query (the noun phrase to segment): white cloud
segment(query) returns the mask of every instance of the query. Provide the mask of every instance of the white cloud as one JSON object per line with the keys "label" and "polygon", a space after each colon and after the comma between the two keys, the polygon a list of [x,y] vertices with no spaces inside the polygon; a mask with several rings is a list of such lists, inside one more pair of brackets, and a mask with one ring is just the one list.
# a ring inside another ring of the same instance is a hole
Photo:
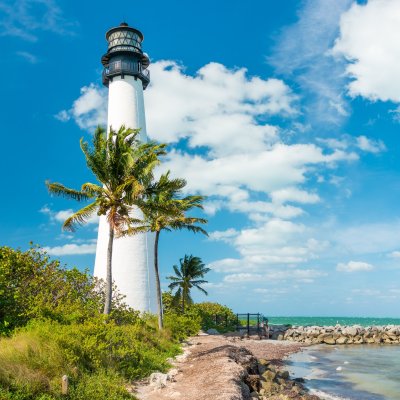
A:
{"label": "white cloud", "polygon": [[151,66],[152,84],[146,92],[145,99],[149,136],[159,141],[176,142],[182,138],[188,138],[191,147],[208,146],[213,154],[224,155],[242,152],[257,152],[277,140],[278,128],[265,122],[260,122],[259,117],[280,114],[292,115],[296,113],[292,104],[295,98],[290,89],[283,81],[275,79],[262,79],[258,77],[248,77],[246,68],[229,69],[219,63],[210,63],[201,68],[193,77],[184,73],[183,67],[172,61],[158,61]]}
{"label": "white cloud", "polygon": [[390,253],[389,252],[388,257],[393,258],[400,258],[400,251],[394,251]]}
{"label": "white cloud", "polygon": [[314,193],[309,193],[303,190],[298,189],[294,187],[289,187],[272,192],[271,195],[273,201],[281,203],[288,202],[295,202],[307,204],[312,204],[316,203],[320,201],[320,199],[318,195]]}
{"label": "white cloud", "polygon": [[372,270],[374,267],[370,264],[365,262],[355,261],[351,261],[347,263],[338,263],[336,269],[341,272],[350,272],[367,271]]}
{"label": "white cloud", "polygon": [[[44,214],[49,216],[50,220],[55,222],[62,223],[74,213],[74,210],[70,209],[55,211],[51,209],[46,205],[39,210],[39,211]],[[92,224],[98,224],[99,220],[99,216],[97,214],[93,214],[86,222],[85,225]]]}
{"label": "white cloud", "polygon": [[75,243],[62,245],[63,246],[47,247],[43,247],[43,250],[47,252],[49,255],[58,256],[78,255],[95,254],[96,252],[96,241],[90,243],[76,244]]}
{"label": "white cloud", "polygon": [[398,45],[400,38],[400,4],[398,0],[369,0],[365,5],[354,2],[350,9],[342,15],[340,22],[340,36],[337,40],[333,50],[335,54],[344,56],[348,62],[346,72],[352,79],[348,87],[351,96],[363,96],[367,99],[400,102],[400,83],[398,69],[400,62],[400,49]]}
{"label": "white cloud", "polygon": [[63,122],[65,122],[71,119],[70,113],[66,110],[61,110],[63,111],[58,112],[54,117],[60,121]]}
{"label": "white cloud", "polygon": [[74,102],[70,110],[62,110],[54,116],[55,118],[63,122],[65,122],[73,118],[81,129],[92,130],[99,125],[105,126],[107,123],[107,103],[108,99],[107,94],[107,90],[92,83],[90,85],[82,87],[80,91],[81,93],[79,97]]}
{"label": "white cloud", "polygon": [[400,239],[399,235],[400,227],[400,220],[394,220],[387,223],[378,223],[360,224],[332,231],[332,242],[337,242],[338,250],[352,254],[367,254],[391,252],[397,250],[400,246]]}
{"label": "white cloud", "polygon": [[384,143],[380,140],[376,140],[370,139],[365,136],[358,136],[357,141],[358,147],[362,150],[366,152],[375,153],[379,153],[387,149]]}
{"label": "white cloud", "polygon": [[[329,166],[334,167],[337,162],[352,161],[359,159],[355,152],[349,153],[339,150],[326,154],[318,147],[312,144],[301,144],[287,145],[280,143],[273,145],[270,149],[261,151],[253,154],[243,153],[211,158],[199,155],[192,155],[172,150],[162,168],[172,170],[174,175],[183,177],[188,181],[187,191],[222,197],[227,201],[218,204],[234,211],[260,213],[267,213],[285,218],[291,218],[302,214],[302,210],[288,206],[282,206],[282,201],[288,201],[302,203],[316,203],[319,199],[318,195],[303,191],[294,187],[307,181],[306,175],[312,171],[314,166]],[[249,191],[261,192],[266,195],[271,194],[277,200],[274,204],[264,200],[255,202],[250,199]]]}
{"label": "white cloud", "polygon": [[81,89],[81,96],[74,102],[70,112],[81,129],[92,129],[98,125],[104,125],[107,117],[107,91],[100,89],[94,84],[90,84],[89,86],[86,86]]}
{"label": "white cloud", "polygon": [[63,12],[55,0],[2,0],[0,3],[0,36],[11,36],[18,37],[24,40],[34,42],[38,40],[38,33],[45,31],[63,35],[73,35],[77,26],[76,22],[67,19],[63,16]]}
{"label": "white cloud", "polygon": [[223,241],[232,245],[240,255],[240,258],[228,258],[215,261],[212,263],[212,267],[216,272],[227,273],[240,273],[245,269],[250,273],[263,273],[269,265],[296,265],[317,258],[319,254],[329,246],[329,243],[325,241],[319,241],[312,237],[312,231],[304,225],[280,219],[272,219],[257,227],[244,229],[240,231],[228,230],[224,232],[219,231],[210,234],[210,239]]}
{"label": "white cloud", "polygon": [[39,61],[38,57],[35,55],[31,53],[24,51],[17,51],[16,54],[21,57],[27,61],[31,64],[37,64]]}
{"label": "white cloud", "polygon": [[[223,281],[231,283],[240,284],[244,282],[259,282],[284,281],[291,280],[304,283],[310,283],[314,282],[314,279],[320,277],[327,275],[320,271],[313,269],[287,269],[285,270],[274,270],[268,271],[264,274],[254,273],[241,273],[229,274],[224,277]],[[263,293],[260,290],[259,293]]]}
{"label": "white cloud", "polygon": [[330,50],[337,36],[340,16],[350,5],[353,0],[337,0],[333,1],[315,0],[306,0],[298,13],[298,21],[282,30],[272,53],[268,58],[269,63],[273,65],[278,72],[295,80],[300,89],[305,95],[305,112],[309,120],[324,126],[328,124],[339,124],[348,114],[348,105],[343,96],[343,87],[345,82],[343,74],[344,69],[343,62],[332,57]]}

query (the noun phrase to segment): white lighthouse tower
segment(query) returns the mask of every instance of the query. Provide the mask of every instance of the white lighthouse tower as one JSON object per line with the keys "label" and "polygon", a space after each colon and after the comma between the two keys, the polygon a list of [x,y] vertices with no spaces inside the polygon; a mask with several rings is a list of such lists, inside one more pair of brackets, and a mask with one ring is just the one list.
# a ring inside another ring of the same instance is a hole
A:
{"label": "white lighthouse tower", "polygon": [[[121,23],[120,26],[111,29],[105,34],[108,42],[108,51],[102,58],[102,63],[104,67],[103,76],[103,84],[109,88],[108,109],[108,127],[118,130],[123,125],[127,128],[135,129],[140,128],[140,139],[143,143],[147,141],[143,92],[149,83],[150,79],[148,70],[149,58],[142,50],[143,36],[141,32],[125,23]],[[157,304],[153,256],[154,236],[150,233],[115,239],[113,251],[112,266],[113,280],[121,293],[126,296],[125,301],[131,307],[137,310],[156,313],[157,309]],[[94,272],[95,276],[105,279],[106,275],[106,265],[109,228],[106,219],[103,215],[100,219]],[[135,215],[140,211],[134,210]]]}

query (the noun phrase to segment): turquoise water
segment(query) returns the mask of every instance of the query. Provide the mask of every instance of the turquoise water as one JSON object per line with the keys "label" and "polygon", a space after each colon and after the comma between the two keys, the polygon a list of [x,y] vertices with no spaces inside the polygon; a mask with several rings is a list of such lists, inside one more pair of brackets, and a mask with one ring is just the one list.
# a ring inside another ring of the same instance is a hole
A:
{"label": "turquoise water", "polygon": [[359,325],[363,326],[380,325],[400,325],[400,318],[375,318],[367,317],[363,318],[357,317],[268,317],[267,315],[270,324],[278,324],[276,325],[285,324],[308,326],[314,325],[321,326],[330,326],[338,324],[345,325]]}
{"label": "turquoise water", "polygon": [[368,345],[326,346],[312,346],[299,353],[290,356],[287,360],[287,365],[292,377],[301,377],[306,379],[305,386],[309,388],[311,392],[327,400],[343,399],[350,400],[400,400],[400,345]]}

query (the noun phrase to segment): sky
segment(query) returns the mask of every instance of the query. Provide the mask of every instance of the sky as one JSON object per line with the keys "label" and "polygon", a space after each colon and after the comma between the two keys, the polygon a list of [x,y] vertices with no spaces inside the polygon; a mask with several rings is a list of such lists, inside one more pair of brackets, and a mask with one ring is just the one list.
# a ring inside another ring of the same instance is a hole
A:
{"label": "sky", "polygon": [[0,167],[1,175],[0,244],[27,249],[32,241],[69,267],[93,270],[97,231],[97,217],[73,234],[61,231],[62,223],[79,205],[71,201],[49,196],[44,183],[47,178],[78,189],[82,183],[93,180],[79,147],[80,137],[90,140],[95,126],[107,123],[107,89],[101,86],[101,57],[106,51],[105,31],[125,20],[144,33],[143,47],[150,57],[151,84],[144,93],[149,138],[169,144],[169,152],[158,172],[170,169],[173,176],[187,178],[187,193],[207,196],[204,213],[208,221],[209,238],[184,232],[162,233],[160,241],[160,265],[163,288],[167,288],[166,278],[185,253],[199,256],[211,269],[206,287],[209,297],[193,292],[196,301],[218,301],[231,307],[236,312],[259,312],[272,316],[399,316],[400,280],[400,4],[399,0],[337,1],[313,0],[276,0],[182,2],[177,0],[144,2],[98,0],[95,4],[73,0],[0,0],[0,39],[2,66],[0,106],[1,126]]}

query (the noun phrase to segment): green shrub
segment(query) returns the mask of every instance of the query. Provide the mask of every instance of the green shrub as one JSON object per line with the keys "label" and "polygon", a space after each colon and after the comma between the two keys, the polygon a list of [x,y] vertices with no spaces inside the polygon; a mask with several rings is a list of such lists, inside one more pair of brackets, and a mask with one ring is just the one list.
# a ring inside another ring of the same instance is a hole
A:
{"label": "green shrub", "polygon": [[116,374],[110,371],[101,370],[92,374],[85,374],[71,390],[68,398],[72,400],[122,400],[127,399],[134,400],[135,398],[128,392],[124,386],[124,381]]}
{"label": "green shrub", "polygon": [[98,284],[96,280],[85,272],[75,269],[66,269],[61,267],[58,261],[51,260],[44,252],[36,248],[32,248],[25,252],[7,247],[0,247],[0,333],[9,333],[16,327],[25,325],[30,319],[39,317],[52,319],[65,323],[81,321],[98,312],[101,308],[103,298],[101,291],[96,289]]}
{"label": "green shrub", "polygon": [[189,336],[196,335],[200,331],[201,327],[201,321],[200,317],[196,314],[184,315],[169,313],[164,316],[164,322],[165,328],[169,330],[172,337],[176,340],[181,341]]}
{"label": "green shrub", "polygon": [[231,309],[226,306],[217,303],[207,302],[193,304],[190,308],[189,312],[196,314],[200,317],[201,322],[201,326],[203,330],[207,330],[212,328],[217,330],[220,332],[226,332],[230,331],[235,330],[236,324],[236,316]]}

